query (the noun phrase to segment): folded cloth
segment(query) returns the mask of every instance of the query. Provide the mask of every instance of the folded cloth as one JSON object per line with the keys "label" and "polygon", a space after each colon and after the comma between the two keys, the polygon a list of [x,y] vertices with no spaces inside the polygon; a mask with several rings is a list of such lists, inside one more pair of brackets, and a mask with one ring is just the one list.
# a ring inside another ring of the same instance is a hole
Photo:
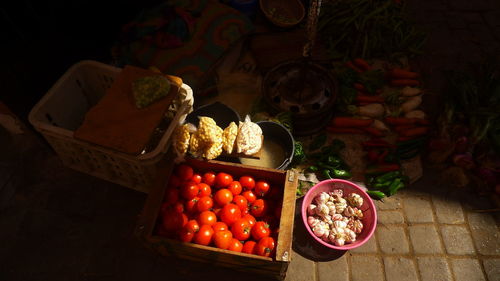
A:
{"label": "folded cloth", "polygon": [[121,152],[134,155],[140,154],[150,139],[156,127],[158,126],[169,106],[178,93],[183,81],[179,77],[166,76],[171,84],[170,91],[165,97],[153,103],[146,107],[140,109],[136,107],[134,97],[132,93],[132,83],[138,79],[149,76],[164,75],[153,71],[131,66],[125,66],[99,103],[93,107],[88,111],[82,124],[74,133],[74,138],[95,144]]}

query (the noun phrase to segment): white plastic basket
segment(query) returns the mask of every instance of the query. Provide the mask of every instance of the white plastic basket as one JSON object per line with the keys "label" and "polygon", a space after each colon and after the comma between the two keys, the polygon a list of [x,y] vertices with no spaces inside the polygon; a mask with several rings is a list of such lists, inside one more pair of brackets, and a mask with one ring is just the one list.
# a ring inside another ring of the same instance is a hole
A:
{"label": "white plastic basket", "polygon": [[61,159],[65,165],[77,170],[133,189],[147,193],[150,185],[156,174],[156,164],[162,159],[170,144],[170,138],[176,126],[184,121],[188,113],[192,111],[193,101],[192,89],[184,83],[180,88],[181,104],[169,126],[160,140],[158,145],[151,151],[137,156],[133,156],[79,140],[73,138],[73,133],[82,123],[86,114],[92,106],[96,105],[122,69],[98,62],[86,60],[75,64],[60,78],[40,101],[34,106],[29,115],[29,121],[46,139]]}

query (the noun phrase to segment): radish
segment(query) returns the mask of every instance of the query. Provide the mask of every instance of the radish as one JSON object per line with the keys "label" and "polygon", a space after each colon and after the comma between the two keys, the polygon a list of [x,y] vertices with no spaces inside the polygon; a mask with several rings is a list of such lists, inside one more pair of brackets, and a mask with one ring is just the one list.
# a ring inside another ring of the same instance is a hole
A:
{"label": "radish", "polygon": [[384,106],[382,104],[376,103],[366,105],[362,106],[355,107],[357,106],[349,106],[348,109],[351,113],[356,114],[362,116],[373,118],[380,118],[384,116],[385,110]]}
{"label": "radish", "polygon": [[422,102],[422,99],[420,94],[419,96],[415,96],[408,99],[401,105],[401,110],[406,113],[410,112],[418,108]]}
{"label": "radish", "polygon": [[406,86],[401,90],[401,94],[406,97],[410,97],[418,95],[420,95],[422,91],[420,90],[422,89]]}

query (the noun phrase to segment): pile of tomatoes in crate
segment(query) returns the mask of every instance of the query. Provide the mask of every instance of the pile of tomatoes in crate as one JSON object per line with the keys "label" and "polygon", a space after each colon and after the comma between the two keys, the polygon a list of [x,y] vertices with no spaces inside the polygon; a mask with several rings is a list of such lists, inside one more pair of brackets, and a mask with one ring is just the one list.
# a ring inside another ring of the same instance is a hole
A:
{"label": "pile of tomatoes in crate", "polygon": [[167,185],[164,200],[161,207],[157,231],[158,235],[180,240],[180,241],[212,246],[222,249],[269,257],[274,255],[279,228],[282,200],[282,187],[272,186],[266,180],[246,175],[236,178],[224,171],[199,173],[187,164],[180,164],[175,167]]}

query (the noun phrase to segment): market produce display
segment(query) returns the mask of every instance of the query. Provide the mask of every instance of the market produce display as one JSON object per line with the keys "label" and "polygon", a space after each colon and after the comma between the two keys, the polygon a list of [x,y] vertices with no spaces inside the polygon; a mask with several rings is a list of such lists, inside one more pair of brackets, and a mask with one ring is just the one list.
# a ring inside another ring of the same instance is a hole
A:
{"label": "market produce display", "polygon": [[362,233],[363,229],[363,224],[361,221],[364,212],[360,209],[363,204],[363,199],[358,193],[351,193],[344,197],[343,189],[336,189],[330,192],[322,192],[314,198],[312,203],[307,207],[307,221],[309,226],[315,235],[324,241],[338,246],[342,246],[347,243],[355,242],[358,234]]}
{"label": "market produce display", "polygon": [[176,154],[182,157],[188,152],[192,156],[196,158],[201,157],[208,160],[217,158],[224,152],[227,154],[237,153],[250,156],[255,154],[261,150],[263,141],[263,134],[261,128],[247,116],[244,122],[240,122],[239,127],[232,121],[224,130],[217,125],[215,120],[206,116],[200,116],[198,126],[189,123],[178,126],[173,137],[173,147]]}
{"label": "market produce display", "polygon": [[272,185],[266,179],[258,178],[248,175],[242,176],[237,179],[230,174],[220,171],[200,173],[187,164],[181,164],[176,166],[168,182],[164,200],[162,204],[157,229],[157,235],[179,240],[183,242],[212,246],[222,249],[269,257],[273,257],[275,250],[281,212],[281,200],[280,187]]}

